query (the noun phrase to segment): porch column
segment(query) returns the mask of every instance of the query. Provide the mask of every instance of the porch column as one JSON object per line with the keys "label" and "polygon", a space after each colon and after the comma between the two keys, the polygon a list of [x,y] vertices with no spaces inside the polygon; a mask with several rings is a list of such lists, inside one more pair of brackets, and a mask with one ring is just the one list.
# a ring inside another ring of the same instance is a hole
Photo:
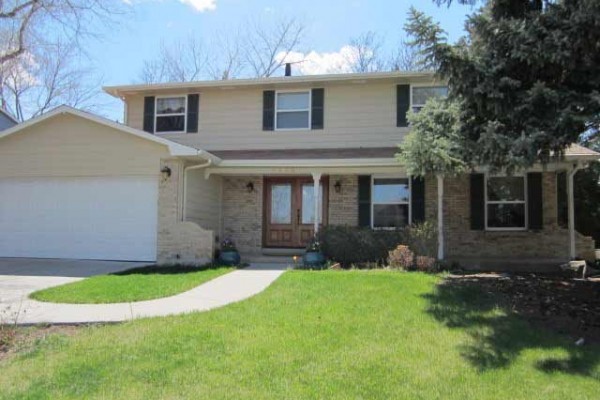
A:
{"label": "porch column", "polygon": [[320,183],[320,179],[322,174],[319,172],[313,172],[312,174],[314,186],[313,192],[314,202],[314,234],[316,235],[319,229],[320,205],[319,201]]}
{"label": "porch column", "polygon": [[569,252],[571,260],[575,259],[576,255],[576,251],[574,219],[574,175],[579,170],[578,166],[574,166],[572,170],[568,172],[567,177],[567,191],[568,213],[568,222],[569,244]]}
{"label": "porch column", "polygon": [[437,204],[438,208],[437,212],[438,218],[437,217],[438,240],[438,260],[444,260],[444,247],[443,214],[443,205],[444,179],[443,175],[437,175]]}

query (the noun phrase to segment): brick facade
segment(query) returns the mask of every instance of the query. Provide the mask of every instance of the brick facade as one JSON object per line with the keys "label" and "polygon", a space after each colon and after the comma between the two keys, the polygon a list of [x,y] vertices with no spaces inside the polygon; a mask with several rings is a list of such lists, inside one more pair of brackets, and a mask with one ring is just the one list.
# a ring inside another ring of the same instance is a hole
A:
{"label": "brick facade", "polygon": [[179,160],[163,160],[160,167],[167,166],[171,169],[171,177],[160,177],[158,205],[158,230],[157,263],[162,264],[203,264],[213,260],[214,236],[213,231],[203,229],[194,222],[182,221],[181,202],[183,176],[183,162]]}
{"label": "brick facade", "polygon": [[[223,177],[223,201],[222,205],[223,223],[223,234],[224,238],[231,238],[236,244],[238,249],[242,255],[255,255],[260,253],[262,246],[263,197],[263,180],[261,176],[249,176],[245,177]],[[247,187],[248,183],[253,183],[254,189],[252,192],[248,192]]]}
{"label": "brick facade", "polygon": [[[333,175],[329,177],[329,225],[343,225],[358,226],[358,176],[352,175]],[[340,193],[336,193],[335,185],[338,181],[341,185]]]}

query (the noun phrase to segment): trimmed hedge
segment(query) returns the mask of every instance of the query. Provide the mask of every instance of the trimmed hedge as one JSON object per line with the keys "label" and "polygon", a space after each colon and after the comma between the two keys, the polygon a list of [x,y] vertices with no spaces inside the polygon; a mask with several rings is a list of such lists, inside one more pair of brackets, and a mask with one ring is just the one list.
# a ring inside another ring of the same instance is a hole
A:
{"label": "trimmed hedge", "polygon": [[399,245],[407,245],[418,256],[434,257],[436,253],[437,241],[437,232],[434,226],[429,222],[410,226],[403,229],[393,230],[374,230],[367,228],[334,225],[323,227],[319,234],[322,253],[329,259],[339,263],[345,268],[352,267],[366,268],[387,265],[390,251],[394,250]]}

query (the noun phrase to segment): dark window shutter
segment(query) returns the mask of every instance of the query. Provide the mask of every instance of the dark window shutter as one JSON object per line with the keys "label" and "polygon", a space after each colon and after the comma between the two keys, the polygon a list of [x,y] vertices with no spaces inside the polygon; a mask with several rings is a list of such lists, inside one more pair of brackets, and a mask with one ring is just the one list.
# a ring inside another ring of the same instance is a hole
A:
{"label": "dark window shutter", "polygon": [[154,133],[155,105],[155,96],[148,96],[144,98],[144,111],[143,126],[143,130],[150,133]]}
{"label": "dark window shutter", "polygon": [[189,94],[187,102],[187,133],[198,133],[199,104],[199,94]]}
{"label": "dark window shutter", "polygon": [[557,195],[557,221],[558,225],[565,228],[568,227],[568,213],[567,190],[567,173],[563,171],[556,173],[557,185],[556,184]]}
{"label": "dark window shutter", "polygon": [[275,91],[269,90],[263,92],[263,130],[270,131],[274,130],[275,110]]}
{"label": "dark window shutter", "polygon": [[485,195],[484,184],[485,186],[484,174],[470,174],[470,214],[471,230],[484,230],[485,226]]}
{"label": "dark window shutter", "polygon": [[528,227],[532,230],[541,230],[543,227],[543,215],[542,182],[542,173],[527,173],[527,197],[528,219]]}
{"label": "dark window shutter", "polygon": [[409,109],[410,105],[410,85],[397,85],[397,127],[408,127],[407,113]]}
{"label": "dark window shutter", "polygon": [[358,221],[360,227],[371,227],[371,175],[362,175],[358,177],[358,212],[359,216]]}
{"label": "dark window shutter", "polygon": [[420,177],[412,177],[411,180],[411,211],[412,223],[420,223],[425,221],[425,182],[424,178]]}
{"label": "dark window shutter", "polygon": [[319,88],[317,89],[312,89],[311,110],[311,129],[324,129],[324,88]]}

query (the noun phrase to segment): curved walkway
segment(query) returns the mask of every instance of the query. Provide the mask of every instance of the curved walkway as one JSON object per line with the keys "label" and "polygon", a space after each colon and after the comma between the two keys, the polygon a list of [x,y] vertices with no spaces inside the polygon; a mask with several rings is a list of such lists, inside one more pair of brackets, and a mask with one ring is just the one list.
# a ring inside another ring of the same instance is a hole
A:
{"label": "curved walkway", "polygon": [[[248,268],[237,270],[218,277],[186,292],[169,297],[152,300],[128,303],[98,304],[65,304],[41,302],[27,298],[30,293],[41,288],[38,287],[23,293],[21,299],[13,299],[0,302],[0,321],[6,323],[14,323],[16,317],[17,324],[56,323],[68,324],[73,323],[116,322],[129,320],[137,318],[162,316],[208,310],[246,299],[264,290],[282,274],[286,269],[285,265],[271,264],[254,264]],[[65,282],[49,284],[47,287],[54,286]],[[69,277],[70,281],[78,280]]]}

